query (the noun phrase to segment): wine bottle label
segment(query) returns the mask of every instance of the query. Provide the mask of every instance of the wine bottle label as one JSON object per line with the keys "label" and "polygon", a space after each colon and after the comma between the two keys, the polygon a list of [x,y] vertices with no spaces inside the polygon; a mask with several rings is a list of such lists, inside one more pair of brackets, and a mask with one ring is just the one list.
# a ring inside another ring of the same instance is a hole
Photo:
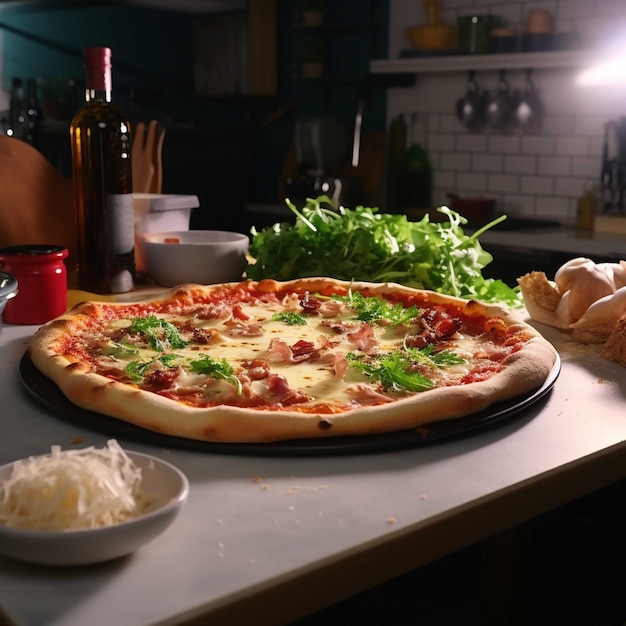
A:
{"label": "wine bottle label", "polygon": [[107,210],[109,217],[109,251],[113,254],[127,254],[133,251],[134,243],[134,220],[133,197],[130,193],[128,194],[107,194]]}

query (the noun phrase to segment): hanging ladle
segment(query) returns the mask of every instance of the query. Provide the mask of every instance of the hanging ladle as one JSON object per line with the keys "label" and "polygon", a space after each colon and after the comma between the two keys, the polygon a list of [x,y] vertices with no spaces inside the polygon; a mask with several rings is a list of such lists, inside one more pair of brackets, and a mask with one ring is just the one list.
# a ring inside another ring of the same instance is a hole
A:
{"label": "hanging ladle", "polygon": [[531,132],[538,132],[541,128],[545,112],[543,104],[536,90],[532,77],[532,69],[526,70],[526,80],[524,89],[515,110],[514,119],[515,123],[521,130]]}
{"label": "hanging ladle", "polygon": [[456,102],[456,114],[458,118],[468,129],[475,130],[480,129],[485,123],[485,111],[487,104],[487,93],[481,93],[480,88],[476,80],[474,71],[468,71],[468,81],[466,94]]}
{"label": "hanging ladle", "polygon": [[515,106],[514,98],[510,92],[508,81],[506,79],[506,70],[501,70],[499,74],[499,78],[497,90],[488,104],[486,114],[488,123],[491,127],[502,131],[506,131],[510,129],[514,120]]}

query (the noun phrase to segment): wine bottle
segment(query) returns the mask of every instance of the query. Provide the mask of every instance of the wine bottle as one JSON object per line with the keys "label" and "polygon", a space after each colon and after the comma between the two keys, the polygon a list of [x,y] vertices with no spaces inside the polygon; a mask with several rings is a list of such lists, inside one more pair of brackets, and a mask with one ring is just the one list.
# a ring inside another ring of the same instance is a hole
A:
{"label": "wine bottle", "polygon": [[417,114],[412,114],[411,143],[404,156],[403,166],[404,188],[404,208],[430,209],[432,202],[432,174],[430,161],[426,152],[417,139],[416,127],[417,123]]}
{"label": "wine bottle", "polygon": [[112,100],[112,83],[111,52],[110,48],[94,47],[84,49],[86,75],[85,92],[86,103],[78,110],[71,123],[70,128],[76,223],[78,234],[78,285],[80,289],[103,294],[128,292],[134,288],[135,265],[134,258],[134,216],[132,190],[131,137],[130,126],[125,116]]}
{"label": "wine bottle", "polygon": [[26,122],[25,126],[26,130],[25,140],[36,148],[38,144],[38,123],[39,109],[38,105],[36,83],[34,79],[27,79],[27,97],[26,118]]}
{"label": "wine bottle", "polygon": [[10,96],[10,126],[12,136],[19,139],[24,139],[25,135],[25,125],[26,119],[25,106],[25,102],[22,79],[18,78],[13,78]]}

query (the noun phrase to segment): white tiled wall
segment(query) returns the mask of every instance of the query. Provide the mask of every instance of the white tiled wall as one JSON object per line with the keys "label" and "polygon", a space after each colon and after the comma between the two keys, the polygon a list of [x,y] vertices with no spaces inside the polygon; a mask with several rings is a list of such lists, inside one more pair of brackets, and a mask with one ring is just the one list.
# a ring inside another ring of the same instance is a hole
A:
{"label": "white tiled wall", "polygon": [[[587,181],[599,182],[605,122],[626,115],[626,86],[583,87],[573,84],[579,68],[560,70],[534,70],[532,76],[547,111],[540,134],[503,134],[493,128],[470,133],[455,116],[455,103],[466,91],[467,72],[419,75],[415,87],[391,89],[388,96],[388,123],[401,112],[417,120],[414,126],[416,139],[426,147],[434,168],[434,200],[438,205],[445,202],[447,193],[498,198],[499,209],[510,214],[533,215],[544,217],[573,218],[577,199]],[[490,12],[501,16],[518,32],[522,32],[525,17],[530,9],[539,7],[551,10],[555,17],[556,30],[576,33],[581,48],[598,51],[621,42],[626,46],[626,0],[551,0],[486,2],[478,0],[441,0],[442,18],[449,23],[455,23],[459,15]],[[390,0],[390,58],[395,58],[409,45],[404,36],[405,27],[425,24],[422,2],[415,0]],[[477,72],[476,77],[481,87],[496,90],[498,72]],[[525,71],[507,71],[507,78],[512,90],[524,87]]]}

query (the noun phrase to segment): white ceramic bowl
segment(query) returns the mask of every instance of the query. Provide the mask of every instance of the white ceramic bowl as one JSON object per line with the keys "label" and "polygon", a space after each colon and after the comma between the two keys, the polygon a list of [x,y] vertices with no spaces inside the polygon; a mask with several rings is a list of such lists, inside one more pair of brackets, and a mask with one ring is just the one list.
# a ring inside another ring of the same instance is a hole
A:
{"label": "white ceramic bowl", "polygon": [[246,259],[249,243],[248,236],[237,232],[210,230],[192,230],[149,233],[142,235],[143,250],[146,273],[160,286],[170,287],[185,283],[211,284],[241,280],[247,263]]}
{"label": "white ceramic bowl", "polygon": [[[20,560],[45,565],[70,566],[89,564],[107,561],[130,554],[154,539],[173,522],[188,497],[189,483],[185,475],[176,467],[156,457],[136,452],[126,452],[142,471],[141,491],[148,497],[160,503],[154,508],[134,519],[109,526],[94,529],[43,531],[10,527],[0,524],[0,554]],[[0,467],[0,482],[8,478],[13,470],[13,462]]]}

